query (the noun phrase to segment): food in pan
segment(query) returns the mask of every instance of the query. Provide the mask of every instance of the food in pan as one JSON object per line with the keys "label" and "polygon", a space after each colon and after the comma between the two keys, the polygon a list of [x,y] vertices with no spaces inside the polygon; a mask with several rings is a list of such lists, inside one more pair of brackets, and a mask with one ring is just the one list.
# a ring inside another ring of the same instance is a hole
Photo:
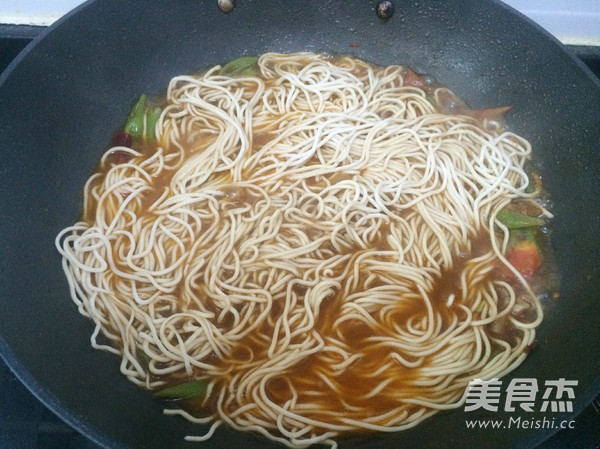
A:
{"label": "food in pan", "polygon": [[397,431],[412,427],[436,412],[458,407],[471,379],[503,376],[521,363],[531,349],[544,312],[537,297],[547,262],[544,247],[548,219],[541,183],[531,163],[531,146],[525,139],[505,130],[502,117],[508,108],[472,110],[449,89],[402,66],[379,67],[351,57],[308,53],[245,56],[194,75],[174,77],[164,98],[151,100],[143,94],[85,186],[82,219],[56,237],[72,296],[81,313],[96,323],[91,345],[120,355],[122,374],[169,403],[166,411],[207,425],[202,435],[186,437],[192,441],[205,440],[221,425],[260,434],[295,448],[321,443],[335,447],[337,438],[366,432]]}

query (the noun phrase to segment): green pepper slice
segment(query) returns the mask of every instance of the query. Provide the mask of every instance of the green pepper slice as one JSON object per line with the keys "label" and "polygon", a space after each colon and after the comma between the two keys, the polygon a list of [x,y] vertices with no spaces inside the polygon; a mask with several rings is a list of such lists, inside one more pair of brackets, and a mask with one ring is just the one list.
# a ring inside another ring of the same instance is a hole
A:
{"label": "green pepper slice", "polygon": [[153,397],[157,399],[168,400],[182,400],[194,397],[201,397],[205,396],[208,382],[204,379],[196,380],[180,384],[165,388],[154,393]]}
{"label": "green pepper slice", "polygon": [[229,62],[223,66],[219,72],[220,75],[231,76],[257,76],[259,72],[257,64],[258,60],[258,56],[244,56],[235,59]]}
{"label": "green pepper slice", "polygon": [[536,217],[532,217],[522,213],[504,208],[498,212],[496,217],[500,223],[501,223],[509,229],[517,229],[521,228],[541,226],[545,224],[545,221],[543,219]]}
{"label": "green pepper slice", "polygon": [[162,112],[161,108],[157,106],[148,107],[146,114],[146,130],[145,137],[147,142],[151,142],[155,141],[156,136],[155,135],[155,131],[156,125],[159,119]]}
{"label": "green pepper slice", "polygon": [[141,96],[130,112],[123,128],[123,131],[129,134],[134,141],[138,143],[142,142],[151,143],[155,141],[155,128],[163,109],[158,106],[149,104],[146,95]]}
{"label": "green pepper slice", "polygon": [[144,131],[144,117],[145,115],[147,98],[146,95],[142,95],[138,101],[134,106],[130,112],[128,117],[125,123],[123,130],[128,133],[134,138],[138,138],[142,136]]}

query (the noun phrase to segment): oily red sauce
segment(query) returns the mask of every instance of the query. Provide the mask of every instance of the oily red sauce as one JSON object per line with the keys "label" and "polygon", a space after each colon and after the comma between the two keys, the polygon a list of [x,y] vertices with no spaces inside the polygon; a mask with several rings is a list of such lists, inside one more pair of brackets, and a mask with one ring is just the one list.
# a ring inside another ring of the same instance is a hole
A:
{"label": "oily red sauce", "polygon": [[[346,300],[338,291],[324,300],[320,305],[318,317],[312,332],[317,332],[327,341],[331,339],[341,340],[348,352],[363,354],[341,373],[332,373],[323,361],[323,354],[317,353],[307,357],[287,372],[270,380],[267,385],[267,395],[281,405],[292,397],[291,384],[299,395],[299,402],[303,401],[321,404],[324,409],[335,410],[352,418],[354,407],[368,408],[373,416],[402,405],[399,399],[385,392],[403,392],[405,397],[419,394],[413,383],[419,376],[419,370],[407,368],[398,362],[391,364],[386,371],[386,379],[393,379],[380,394],[370,398],[363,398],[380,386],[383,377],[371,375],[390,359],[389,348],[372,346],[373,329],[360,320],[347,320],[338,326],[334,325]],[[450,267],[446,267],[427,294],[437,313],[441,315],[445,327],[454,316],[463,319],[465,313],[447,304],[451,295],[461,297],[460,276],[469,260],[490,251],[489,235],[483,233],[473,237],[471,249],[455,256]],[[263,336],[273,335],[274,326],[284,307],[283,301],[274,301],[268,318],[255,332],[232,347],[224,361],[212,355],[206,360],[230,369],[230,374],[218,380],[219,387],[226,388],[235,374],[254,360],[268,357],[271,340]],[[143,193],[140,215],[151,214],[152,205],[170,188],[173,172],[166,170],[152,178],[152,190]],[[424,301],[399,297],[397,307],[386,315],[385,320],[401,324],[412,317],[427,314]],[[222,180],[224,200],[235,205],[251,204],[259,198],[250,190],[227,184],[229,180],[226,175]],[[316,190],[352,178],[352,173],[338,172],[325,179],[317,177],[307,180],[308,188]],[[383,253],[391,249],[387,240],[391,222],[381,224],[370,244],[372,248]],[[277,136],[275,130],[255,130],[251,138],[251,151],[257,151]],[[488,335],[508,341],[518,338],[516,329],[507,320],[502,326],[490,330]],[[198,401],[190,400],[181,405],[194,413],[205,414],[204,406]],[[308,292],[307,287],[299,283],[292,287],[300,302]],[[405,75],[410,85],[416,86],[423,79],[410,70]],[[82,216],[88,220],[94,216],[97,205],[92,202]],[[343,253],[353,254],[352,263],[360,252],[359,247],[343,247]],[[223,329],[233,326],[232,315],[226,315],[219,324]],[[338,251],[328,241],[321,249],[330,253]],[[307,413],[316,419],[322,417],[318,409]],[[218,316],[220,310],[207,304],[207,308]],[[315,228],[312,236],[317,239],[323,232]],[[406,360],[415,361],[411,354],[401,354]],[[492,270],[487,276],[490,280],[499,274]],[[209,400],[208,408],[215,407],[215,397]],[[215,138],[206,135],[206,147]],[[173,377],[172,384],[188,380]],[[104,173],[111,167],[99,167],[98,171]],[[356,68],[356,75],[362,75],[362,68]],[[322,378],[327,378],[334,384],[334,388]],[[357,285],[362,286],[365,279],[360,279]],[[233,273],[221,273],[225,278]]]}
{"label": "oily red sauce", "polygon": [[[348,352],[363,354],[341,373],[335,373],[323,359],[332,359],[339,363],[343,362],[342,357],[329,354],[324,358],[322,350],[305,358],[286,373],[273,378],[267,383],[266,390],[270,398],[282,405],[292,397],[291,384],[297,393],[299,402],[305,401],[319,406],[305,413],[317,420],[332,420],[318,409],[338,412],[346,417],[359,419],[359,413],[354,408],[368,409],[370,414],[374,416],[401,406],[406,406],[401,399],[422,394],[413,382],[419,378],[419,369],[408,368],[398,362],[394,362],[387,367],[384,375],[371,375],[390,361],[390,349],[382,345],[375,347],[372,340],[374,329],[360,320],[348,320],[337,326],[333,325],[340,315],[345,299],[339,292],[327,298],[321,304],[314,330],[328,342],[332,339],[342,342]],[[471,257],[486,253],[490,250],[489,236],[481,235],[474,239],[473,251],[455,256],[452,266],[447,268],[437,280],[428,295],[434,308],[444,321],[442,332],[454,316],[464,320],[465,314],[459,308],[447,305],[448,296],[453,294],[460,298],[460,275]],[[274,323],[282,312],[283,304],[275,302],[271,311],[272,321],[264,323],[255,336],[245,338],[233,347],[225,361],[221,362],[224,367],[235,366],[230,376],[226,376],[218,382],[225,387],[234,376],[238,368],[243,370],[246,363],[266,357],[271,341],[259,335],[272,335]],[[399,298],[397,307],[387,314],[386,318],[400,324],[412,317],[426,315],[426,308],[423,301],[418,298]],[[374,245],[383,250],[389,250],[384,229]],[[365,397],[389,379],[393,379],[381,393],[369,398]],[[191,401],[184,405],[196,413],[201,413],[201,407]],[[404,359],[414,363],[415,356],[398,351]],[[295,291],[301,298],[306,292],[306,288],[299,286]],[[391,333],[382,322],[382,334]],[[363,279],[358,282],[359,287],[365,283]],[[427,366],[427,356],[422,365]],[[357,255],[361,251],[355,247]],[[490,271],[489,278],[495,275]]]}

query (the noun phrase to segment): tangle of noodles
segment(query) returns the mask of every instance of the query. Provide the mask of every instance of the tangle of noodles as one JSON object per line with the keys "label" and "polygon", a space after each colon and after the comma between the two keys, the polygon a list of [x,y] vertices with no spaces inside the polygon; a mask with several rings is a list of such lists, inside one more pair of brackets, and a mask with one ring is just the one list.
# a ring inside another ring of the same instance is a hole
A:
{"label": "tangle of noodles", "polygon": [[[321,442],[336,447],[335,438],[357,432],[393,432],[412,427],[438,411],[458,407],[470,380],[503,376],[524,360],[542,318],[541,306],[524,278],[515,272],[520,282],[508,282],[498,275],[498,266],[506,266],[507,229],[495,218],[498,211],[516,199],[533,198],[524,165],[531,153],[529,142],[511,132],[485,130],[473,117],[438,113],[423,90],[403,84],[402,66],[376,67],[354,58],[305,54],[262,54],[258,64],[261,76],[220,76],[218,66],[198,75],[173,78],[156,129],[157,145],[146,149],[111,148],[85,186],[84,217],[56,237],[72,296],[81,313],[95,322],[92,345],[121,355],[123,375],[151,391],[192,379],[207,379],[207,396],[166,412],[211,425],[207,434],[188,440],[206,440],[220,424],[258,433],[294,448]],[[116,164],[109,159],[116,150],[129,155],[127,160]],[[441,87],[432,94],[436,99],[445,89]]]}

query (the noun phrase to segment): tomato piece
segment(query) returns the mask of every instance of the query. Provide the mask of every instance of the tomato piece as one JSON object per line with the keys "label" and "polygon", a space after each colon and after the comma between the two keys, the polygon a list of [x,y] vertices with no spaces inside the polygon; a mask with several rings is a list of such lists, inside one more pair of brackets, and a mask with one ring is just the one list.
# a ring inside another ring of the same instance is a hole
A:
{"label": "tomato piece", "polygon": [[132,144],[132,139],[130,134],[124,131],[121,131],[116,133],[113,137],[111,141],[111,145],[114,146],[122,146],[126,147],[131,148]]}
{"label": "tomato piece", "polygon": [[428,86],[423,76],[418,74],[412,70],[407,68],[402,72],[403,80],[403,85],[407,86],[411,86],[421,88]]}
{"label": "tomato piece", "polygon": [[[534,276],[541,265],[541,260],[537,246],[533,241],[521,241],[507,253],[506,257],[509,263],[526,279],[530,279]],[[514,280],[515,276],[509,269],[505,267],[504,278],[507,280]]]}

